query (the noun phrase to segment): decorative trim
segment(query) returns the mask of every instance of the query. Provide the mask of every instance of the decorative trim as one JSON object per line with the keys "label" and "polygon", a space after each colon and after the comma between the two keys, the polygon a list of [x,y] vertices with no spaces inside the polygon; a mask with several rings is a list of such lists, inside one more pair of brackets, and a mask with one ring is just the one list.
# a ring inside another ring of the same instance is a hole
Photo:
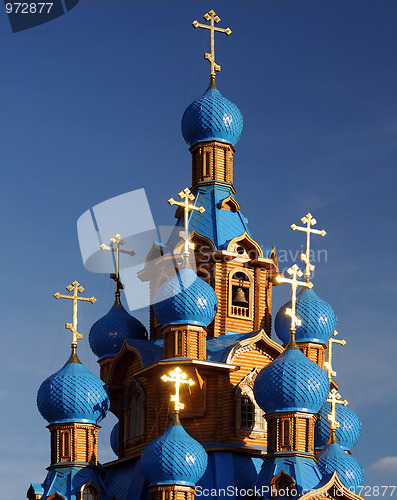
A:
{"label": "decorative trim", "polygon": [[[226,364],[232,364],[232,360],[238,353],[237,351],[241,348],[245,346],[253,346],[260,341],[264,342],[264,344],[275,352],[275,355],[272,360],[276,358],[280,353],[284,352],[284,348],[269,337],[262,328],[255,336],[244,339],[238,342],[230,351],[226,360]],[[269,353],[268,356],[272,356]]]}
{"label": "decorative trim", "polygon": [[339,477],[335,471],[329,481],[320,488],[312,490],[306,494],[302,496],[300,500],[318,500],[327,499],[332,497],[332,490],[334,487],[338,493],[336,497],[339,500],[363,500],[362,497],[352,492],[347,488],[343,484]]}

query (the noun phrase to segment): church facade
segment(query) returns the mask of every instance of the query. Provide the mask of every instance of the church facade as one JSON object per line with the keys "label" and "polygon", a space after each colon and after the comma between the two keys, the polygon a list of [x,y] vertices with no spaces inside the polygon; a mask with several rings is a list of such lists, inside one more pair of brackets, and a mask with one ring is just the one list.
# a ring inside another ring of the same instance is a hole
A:
{"label": "church facade", "polygon": [[[194,22],[192,26],[210,30],[211,52],[204,55],[211,65],[210,84],[204,95],[187,107],[182,119],[182,133],[192,155],[192,186],[179,192],[179,200],[167,200],[176,207],[176,228],[167,242],[155,243],[138,277],[149,284],[151,297],[149,331],[123,308],[118,268],[113,276],[116,283],[115,303],[108,313],[91,327],[89,343],[100,364],[100,378],[95,377],[80,363],[77,353],[77,307],[80,300],[96,300],[78,295],[85,290],[75,281],[67,289],[73,301],[73,323],[67,325],[73,335],[71,355],[63,367],[44,381],[38,392],[38,409],[48,424],[52,459],[43,483],[31,483],[27,494],[28,500],[189,500],[197,496],[319,499],[324,498],[360,499],[357,488],[363,484],[363,471],[349,451],[360,436],[361,422],[340,396],[332,367],[332,346],[336,341],[336,317],[332,307],[315,294],[311,281],[310,236],[326,234],[312,227],[317,223],[310,213],[301,219],[304,225],[291,228],[306,233],[306,253],[301,256],[305,269],[304,278],[296,265],[288,270],[289,278],[279,274],[275,247],[261,247],[251,233],[235,195],[233,183],[233,156],[244,125],[239,108],[221,94],[216,85],[216,65],[213,40],[216,32],[231,34],[230,29],[217,28],[220,18],[211,10],[204,17],[208,24]],[[109,438],[118,459],[102,466],[97,459],[97,436],[100,422],[109,410],[119,419]],[[276,313],[275,328],[279,341],[271,338],[273,287],[284,283],[291,287],[291,301]],[[117,258],[122,239],[118,234],[111,242]]]}

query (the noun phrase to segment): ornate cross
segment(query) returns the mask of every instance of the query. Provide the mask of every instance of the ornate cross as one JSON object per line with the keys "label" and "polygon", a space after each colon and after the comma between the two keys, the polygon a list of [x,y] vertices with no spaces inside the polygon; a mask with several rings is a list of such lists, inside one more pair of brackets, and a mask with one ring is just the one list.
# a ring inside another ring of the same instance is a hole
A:
{"label": "ornate cross", "polygon": [[342,345],[346,345],[346,341],[333,338],[335,336],[339,333],[335,330],[332,337],[328,340],[328,358],[326,362],[324,362],[324,366],[328,372],[328,376],[331,381],[332,376],[336,376],[336,372],[333,370],[332,365],[332,347],[333,343],[337,343]]}
{"label": "ornate cross", "polygon": [[299,286],[310,288],[314,285],[310,282],[302,282],[296,279],[304,274],[295,263],[292,267],[287,270],[287,273],[293,278],[291,279],[286,278],[280,274],[276,278],[277,283],[287,283],[291,284],[292,289],[291,298],[291,308],[286,308],[286,314],[291,317],[291,331],[295,332],[297,326],[301,326],[301,321],[296,315],[296,291]]}
{"label": "ornate cross", "polygon": [[115,275],[111,274],[110,276],[116,281],[116,293],[119,293],[119,290],[124,288],[119,279],[119,254],[122,253],[132,256],[136,255],[134,251],[121,250],[119,247],[125,245],[125,241],[121,238],[120,234],[116,234],[114,237],[110,238],[110,241],[113,246],[109,246],[105,244],[100,245],[101,250],[114,251],[116,256],[115,259],[116,266],[116,271]]}
{"label": "ornate cross", "polygon": [[194,205],[189,203],[189,200],[192,201],[196,198],[194,196],[188,188],[185,188],[184,190],[178,193],[179,197],[185,201],[179,202],[171,198],[167,201],[171,205],[176,205],[182,207],[184,210],[184,231],[179,232],[179,236],[184,240],[184,247],[183,254],[186,259],[189,255],[189,249],[194,247],[189,241],[189,229],[188,224],[189,212],[192,210],[198,211],[200,213],[206,212],[205,211],[204,207],[197,207]]}
{"label": "ornate cross", "polygon": [[219,23],[221,19],[219,18],[213,10],[211,10],[203,16],[206,21],[210,21],[209,25],[199,23],[197,20],[193,21],[194,28],[202,28],[210,30],[210,43],[211,53],[205,53],[204,57],[209,61],[211,65],[210,80],[215,83],[216,71],[221,71],[221,66],[217,65],[215,61],[214,36],[215,31],[223,33],[229,36],[232,32],[229,27],[225,29],[221,28],[215,27],[215,23]]}
{"label": "ornate cross", "polygon": [[77,306],[78,300],[91,302],[92,303],[96,302],[96,298],[94,297],[89,298],[77,296],[77,292],[81,293],[85,290],[76,280],[72,284],[66,287],[67,291],[73,291],[73,295],[63,295],[58,292],[53,295],[57,299],[61,298],[73,300],[73,323],[66,323],[64,328],[71,330],[72,334],[72,347],[77,348],[77,340],[84,338],[81,334],[77,332]]}
{"label": "ornate cross", "polygon": [[179,395],[179,391],[180,385],[184,384],[188,384],[190,386],[194,385],[194,381],[191,379],[187,379],[187,375],[178,367],[177,367],[169,373],[170,376],[164,375],[160,378],[165,382],[173,382],[175,385],[175,395],[171,395],[171,400],[175,404],[174,409],[175,413],[184,408],[184,404],[180,402]]}
{"label": "ornate cross", "polygon": [[300,257],[303,262],[305,262],[305,279],[308,283],[310,280],[310,273],[314,270],[314,266],[310,262],[310,234],[318,234],[322,236],[326,236],[326,231],[313,229],[310,227],[317,223],[316,219],[312,217],[313,216],[309,213],[301,219],[302,223],[308,225],[305,227],[301,227],[294,224],[290,226],[292,230],[297,230],[301,231],[306,232],[306,253],[301,255]]}
{"label": "ornate cross", "polygon": [[349,402],[346,400],[340,400],[341,396],[337,392],[335,388],[334,388],[330,390],[329,397],[328,396],[327,402],[331,403],[331,410],[330,414],[327,415],[327,420],[331,421],[330,427],[331,431],[333,431],[337,429],[340,425],[338,421],[336,419],[336,404],[341,404],[345,407],[348,403]]}

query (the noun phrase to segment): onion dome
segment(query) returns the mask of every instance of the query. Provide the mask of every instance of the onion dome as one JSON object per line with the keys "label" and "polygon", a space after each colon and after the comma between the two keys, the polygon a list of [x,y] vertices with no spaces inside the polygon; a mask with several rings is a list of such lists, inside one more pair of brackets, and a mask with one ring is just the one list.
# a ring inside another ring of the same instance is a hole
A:
{"label": "onion dome", "polygon": [[189,435],[181,425],[177,414],[175,414],[172,424],[163,435],[153,441],[144,449],[141,459],[141,466],[143,473],[151,485],[177,484],[181,485],[194,486],[199,481],[206,471],[208,458],[203,446]]}
{"label": "onion dome", "polygon": [[363,471],[360,465],[352,456],[345,452],[337,442],[331,438],[331,442],[326,447],[318,456],[318,467],[323,477],[331,476],[335,471],[345,487],[353,491],[358,487],[363,485],[364,479]]}
{"label": "onion dome", "polygon": [[202,142],[214,140],[230,144],[234,146],[240,138],[243,127],[243,118],[240,111],[236,105],[227,99],[215,88],[209,88],[202,97],[196,100],[187,107],[182,118],[182,133],[185,140],[190,147],[198,142]]}
{"label": "onion dome", "polygon": [[317,364],[310,360],[298,349],[288,348],[276,359],[260,371],[254,383],[254,395],[259,406],[267,413],[286,411],[301,411],[313,413],[317,413],[328,397],[329,391],[329,381],[324,371]]}
{"label": "onion dome", "polygon": [[[345,450],[349,450],[355,445],[359,438],[361,433],[361,423],[357,414],[352,410],[349,407],[338,404],[335,409],[336,413],[336,420],[340,425],[336,430],[336,438],[340,446]],[[329,439],[330,431],[330,422],[327,418],[331,411],[331,404],[326,402],[320,411],[315,426],[315,430],[314,441],[316,449],[321,449],[325,447]]]}
{"label": "onion dome", "polygon": [[[298,293],[296,304],[296,312],[297,316],[302,322],[301,326],[296,327],[295,342],[319,342],[325,345],[336,329],[336,316],[334,311],[328,303],[319,298],[312,289],[304,288]],[[291,322],[291,318],[285,314],[285,310],[292,305],[290,301],[280,308],[276,316],[275,323],[275,328],[277,335],[285,344],[289,342],[289,331]]]}
{"label": "onion dome", "polygon": [[66,364],[58,371],[46,379],[41,385],[38,391],[37,398],[37,404],[39,411],[43,417],[49,424],[67,422],[76,422],[97,424],[105,417],[110,405],[106,385],[100,379],[92,374],[82,365],[74,351]]}
{"label": "onion dome", "polygon": [[156,317],[163,327],[170,325],[181,324],[199,325],[206,327],[213,321],[217,312],[218,304],[218,300],[215,292],[213,288],[195,274],[192,269],[184,268],[179,270],[176,276],[160,286],[154,297],[154,302],[153,306]]}
{"label": "onion dome", "polygon": [[119,422],[117,422],[114,426],[111,432],[110,437],[110,444],[113,451],[117,456],[118,454],[118,438],[119,426]]}
{"label": "onion dome", "polygon": [[111,357],[116,355],[119,351],[125,339],[147,339],[147,330],[140,321],[132,316],[125,310],[120,301],[116,298],[115,303],[106,315],[97,320],[90,329],[89,337],[89,341],[91,349],[98,358]]}

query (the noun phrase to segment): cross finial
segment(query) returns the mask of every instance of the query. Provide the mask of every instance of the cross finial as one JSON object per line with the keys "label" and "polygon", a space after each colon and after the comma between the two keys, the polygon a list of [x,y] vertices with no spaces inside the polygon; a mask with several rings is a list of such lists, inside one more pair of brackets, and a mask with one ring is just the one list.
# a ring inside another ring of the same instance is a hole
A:
{"label": "cross finial", "polygon": [[324,366],[327,371],[328,375],[328,378],[331,380],[336,374],[332,367],[332,354],[333,356],[332,347],[333,343],[337,343],[342,345],[346,345],[346,341],[333,338],[335,336],[339,333],[335,330],[332,337],[328,340],[328,356],[327,361],[324,362]]}
{"label": "cross finial", "polygon": [[120,297],[120,289],[124,289],[124,285],[120,282],[119,275],[119,254],[122,253],[132,256],[136,255],[134,251],[121,250],[119,247],[125,245],[125,241],[121,238],[120,234],[116,234],[114,237],[110,238],[110,243],[113,245],[111,246],[104,244],[100,245],[101,250],[115,251],[115,262],[116,274],[110,274],[110,276],[116,283],[116,289],[115,296],[116,294],[116,299]]}
{"label": "cross finial", "polygon": [[202,214],[205,210],[203,206],[199,207],[189,203],[189,201],[193,201],[195,197],[187,187],[184,190],[178,193],[179,197],[185,201],[179,202],[171,198],[167,201],[171,205],[176,205],[182,207],[184,210],[184,231],[180,231],[179,235],[184,241],[184,247],[183,254],[185,265],[188,265],[189,249],[193,249],[194,245],[189,242],[189,226],[188,222],[189,216],[189,212],[193,210],[198,212]]}
{"label": "cross finial", "polygon": [[326,230],[317,230],[310,227],[317,223],[316,218],[312,217],[311,213],[309,213],[301,219],[302,223],[308,225],[305,227],[301,227],[294,224],[290,226],[292,230],[297,230],[301,231],[306,232],[306,254],[301,254],[300,258],[305,264],[305,279],[308,283],[310,280],[310,273],[314,270],[314,266],[310,262],[310,234],[318,234],[322,236],[326,235]]}
{"label": "cross finial", "polygon": [[330,425],[331,433],[337,429],[340,425],[340,424],[336,419],[336,404],[341,404],[345,407],[348,403],[349,402],[346,400],[340,400],[341,396],[337,392],[335,388],[333,388],[330,392],[328,397],[327,402],[331,403],[331,411],[327,416],[327,420],[331,421],[330,422]]}
{"label": "cross finial", "polygon": [[215,59],[214,39],[214,35],[215,31],[223,33],[229,36],[232,32],[229,27],[225,29],[216,27],[214,25],[219,23],[221,19],[216,14],[213,10],[211,10],[203,16],[205,20],[211,23],[208,25],[200,23],[196,20],[192,22],[193,28],[202,28],[210,30],[210,47],[211,53],[205,53],[204,58],[208,60],[211,65],[210,78],[210,87],[216,88],[215,84],[216,72],[221,70],[221,66],[216,64]]}
{"label": "cross finial", "polygon": [[303,274],[295,263],[292,267],[287,270],[287,273],[293,278],[289,279],[279,274],[276,278],[277,283],[287,283],[291,284],[291,308],[286,308],[286,314],[291,317],[291,326],[290,331],[293,341],[296,327],[301,325],[301,321],[296,315],[296,293],[298,286],[312,288],[313,284],[310,282],[303,282],[298,280],[297,278],[302,276]]}
{"label": "cross finial", "polygon": [[164,375],[160,378],[165,382],[173,382],[175,385],[175,394],[171,395],[171,399],[174,403],[174,411],[177,413],[184,408],[184,404],[180,402],[179,393],[180,385],[184,384],[188,384],[190,386],[194,385],[194,381],[191,379],[187,379],[187,375],[178,367],[177,367],[168,374],[171,376]]}
{"label": "cross finial", "polygon": [[57,292],[53,295],[57,299],[61,298],[68,299],[73,299],[73,323],[65,323],[65,328],[71,330],[72,334],[72,349],[76,349],[77,345],[77,341],[83,338],[82,334],[78,333],[77,328],[77,304],[79,300],[83,301],[87,301],[93,303],[97,301],[95,297],[86,298],[88,297],[80,297],[76,294],[81,293],[85,290],[76,280],[65,288],[69,291],[73,291],[73,295],[64,295]]}

